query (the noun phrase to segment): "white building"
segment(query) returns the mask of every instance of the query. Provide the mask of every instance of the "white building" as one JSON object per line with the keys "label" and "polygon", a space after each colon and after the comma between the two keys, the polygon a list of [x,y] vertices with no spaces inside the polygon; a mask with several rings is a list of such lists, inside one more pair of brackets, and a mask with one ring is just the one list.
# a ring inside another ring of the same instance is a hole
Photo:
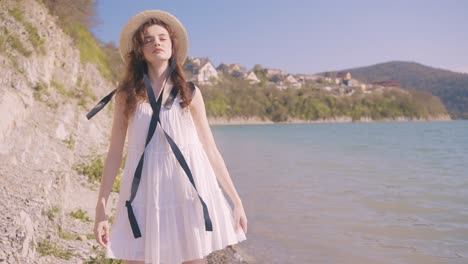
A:
{"label": "white building", "polygon": [[200,84],[206,84],[211,85],[213,79],[218,80],[219,78],[218,73],[216,69],[210,61],[206,58],[188,58],[187,62],[185,63],[184,68],[185,74],[188,80],[196,82]]}
{"label": "white building", "polygon": [[254,84],[259,83],[260,81],[257,76],[253,71],[250,71],[247,75],[245,79],[249,81],[249,83]]}
{"label": "white building", "polygon": [[196,75],[195,81],[196,81],[201,84],[211,84],[211,80],[214,79],[218,79],[218,74],[214,66],[208,60],[208,62],[200,66]]}

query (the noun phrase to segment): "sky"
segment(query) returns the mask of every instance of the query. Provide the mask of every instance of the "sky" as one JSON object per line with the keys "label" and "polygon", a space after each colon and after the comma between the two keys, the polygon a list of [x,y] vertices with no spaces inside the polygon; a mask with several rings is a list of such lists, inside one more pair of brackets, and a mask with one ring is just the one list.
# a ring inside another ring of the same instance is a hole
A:
{"label": "sky", "polygon": [[250,70],[256,63],[268,68],[281,69],[294,74],[309,74],[371,65],[395,60],[416,62],[433,67],[468,73],[468,0],[328,0],[324,1],[304,0],[237,0],[233,1],[199,0],[195,1],[185,0],[158,1],[142,0],[135,1],[125,0],[96,0],[98,10],[97,14],[99,22],[92,30],[96,37],[102,41],[117,44],[122,27],[131,16],[148,9],[161,9],[173,14],[183,23],[188,33],[189,41],[189,57],[208,57],[215,67],[222,63],[237,63]]}

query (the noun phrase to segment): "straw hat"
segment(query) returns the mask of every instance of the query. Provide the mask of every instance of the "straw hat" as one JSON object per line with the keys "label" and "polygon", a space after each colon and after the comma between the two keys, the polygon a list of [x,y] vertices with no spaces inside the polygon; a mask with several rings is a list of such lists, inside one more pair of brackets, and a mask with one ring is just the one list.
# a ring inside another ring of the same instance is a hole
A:
{"label": "straw hat", "polygon": [[183,25],[176,17],[169,13],[161,10],[146,10],[135,15],[127,21],[120,34],[119,47],[120,54],[125,64],[126,62],[126,57],[128,53],[132,50],[132,37],[135,32],[141,24],[145,22],[151,18],[155,18],[160,20],[167,24],[175,33],[177,40],[177,60],[182,66],[188,54],[188,40],[187,33]]}

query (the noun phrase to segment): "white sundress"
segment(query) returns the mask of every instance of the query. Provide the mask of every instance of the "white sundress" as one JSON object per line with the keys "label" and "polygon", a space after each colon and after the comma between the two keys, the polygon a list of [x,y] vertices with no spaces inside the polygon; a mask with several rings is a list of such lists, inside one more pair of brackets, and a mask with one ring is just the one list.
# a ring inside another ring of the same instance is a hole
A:
{"label": "white sundress", "polygon": [[213,231],[205,231],[202,206],[195,190],[176,158],[159,124],[146,150],[140,184],[132,206],[141,231],[142,237],[134,239],[124,202],[130,198],[131,186],[135,171],[144,148],[152,112],[151,104],[145,102],[139,103],[133,116],[129,120],[126,164],[122,175],[121,186],[115,219],[110,229],[109,243],[106,249],[106,257],[110,258],[142,261],[153,264],[179,264],[185,261],[203,258],[212,252],[247,239],[242,229],[235,231],[233,212],[218,183],[212,167],[200,141],[189,108],[182,109],[179,103],[181,99],[177,95],[170,110],[161,106],[160,116],[161,124],[166,132],[171,136],[182,152],[191,170],[198,192],[207,206],[213,227]]}

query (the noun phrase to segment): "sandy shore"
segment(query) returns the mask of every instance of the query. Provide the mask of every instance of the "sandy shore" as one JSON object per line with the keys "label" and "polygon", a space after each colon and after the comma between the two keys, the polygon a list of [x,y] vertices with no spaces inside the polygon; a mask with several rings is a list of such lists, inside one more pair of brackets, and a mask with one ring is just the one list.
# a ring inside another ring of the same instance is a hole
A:
{"label": "sandy shore", "polygon": [[358,123],[381,122],[417,122],[440,121],[450,121],[452,120],[449,115],[442,115],[426,118],[411,118],[407,117],[387,118],[378,120],[374,120],[370,118],[362,118],[359,120],[352,120],[352,118],[348,116],[342,116],[338,117],[321,119],[313,120],[309,120],[293,119],[283,122],[274,122],[270,120],[265,120],[258,117],[237,117],[228,119],[228,118],[211,117],[207,118],[210,125],[247,125],[270,124],[296,124],[319,123]]}

